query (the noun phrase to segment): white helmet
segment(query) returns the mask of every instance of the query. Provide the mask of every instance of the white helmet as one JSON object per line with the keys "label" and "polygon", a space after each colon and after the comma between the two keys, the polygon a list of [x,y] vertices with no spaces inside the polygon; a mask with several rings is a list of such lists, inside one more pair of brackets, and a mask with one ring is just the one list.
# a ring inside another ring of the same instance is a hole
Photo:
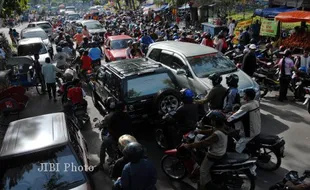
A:
{"label": "white helmet", "polygon": [[249,52],[250,50],[247,48],[246,47],[243,51],[243,54],[245,54]]}
{"label": "white helmet", "polygon": [[135,142],[137,142],[136,138],[130,135],[126,134],[124,136],[123,134],[120,138],[119,136],[118,143],[120,151],[123,151],[126,146],[130,143]]}
{"label": "white helmet", "polygon": [[251,44],[249,47],[249,49],[254,50],[258,49],[257,48],[255,44]]}

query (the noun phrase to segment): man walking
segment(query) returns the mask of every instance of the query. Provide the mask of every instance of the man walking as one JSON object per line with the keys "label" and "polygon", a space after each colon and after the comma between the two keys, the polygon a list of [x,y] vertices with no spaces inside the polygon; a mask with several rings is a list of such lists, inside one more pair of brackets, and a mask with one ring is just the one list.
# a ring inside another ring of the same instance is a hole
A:
{"label": "man walking", "polygon": [[49,99],[52,99],[52,94],[53,92],[53,97],[55,102],[57,101],[56,96],[56,72],[60,72],[61,70],[56,67],[56,66],[51,63],[51,59],[50,58],[46,58],[45,60],[46,64],[42,66],[42,73],[44,77],[47,86],[48,96],[49,94]]}

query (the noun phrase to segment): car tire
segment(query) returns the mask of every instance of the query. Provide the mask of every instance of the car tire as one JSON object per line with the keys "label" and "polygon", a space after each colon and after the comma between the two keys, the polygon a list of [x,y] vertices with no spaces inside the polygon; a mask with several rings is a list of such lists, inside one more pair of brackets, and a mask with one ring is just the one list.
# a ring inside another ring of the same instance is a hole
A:
{"label": "car tire", "polygon": [[154,111],[158,112],[160,114],[164,114],[170,111],[176,110],[179,106],[181,101],[180,92],[174,89],[162,89],[164,90],[160,90],[154,98],[153,106],[155,109]]}

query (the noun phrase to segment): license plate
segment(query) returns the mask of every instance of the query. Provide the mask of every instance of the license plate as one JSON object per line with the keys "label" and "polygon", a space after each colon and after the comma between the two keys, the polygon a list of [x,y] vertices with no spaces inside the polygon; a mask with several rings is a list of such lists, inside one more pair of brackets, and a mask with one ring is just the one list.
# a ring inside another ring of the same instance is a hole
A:
{"label": "license plate", "polygon": [[255,165],[251,167],[250,170],[251,174],[254,176],[258,175],[256,173],[256,167],[257,169],[256,165]]}

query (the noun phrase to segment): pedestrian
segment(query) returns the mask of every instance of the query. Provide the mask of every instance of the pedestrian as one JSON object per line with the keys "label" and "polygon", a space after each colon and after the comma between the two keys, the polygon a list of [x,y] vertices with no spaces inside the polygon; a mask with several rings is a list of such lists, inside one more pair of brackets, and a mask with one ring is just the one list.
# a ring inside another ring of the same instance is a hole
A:
{"label": "pedestrian", "polygon": [[249,51],[244,57],[242,65],[242,70],[247,74],[252,77],[254,73],[255,72],[257,67],[256,58],[255,54],[256,46],[255,44],[251,44],[249,47]]}
{"label": "pedestrian", "polygon": [[83,28],[82,32],[83,36],[85,36],[89,39],[90,38],[90,34],[87,28],[87,26],[83,26]]}
{"label": "pedestrian", "polygon": [[37,53],[35,54],[34,55],[34,68],[36,75],[37,79],[38,78],[41,85],[41,92],[43,93],[45,92],[46,84],[45,86],[44,76],[42,74],[42,67],[39,61],[39,54]]}
{"label": "pedestrian", "polygon": [[228,27],[229,31],[229,36],[232,36],[234,34],[234,30],[236,26],[235,20],[232,20]]}
{"label": "pedestrian", "polygon": [[60,72],[61,70],[56,67],[56,66],[51,63],[51,59],[49,57],[45,59],[46,64],[42,66],[42,73],[44,77],[47,86],[48,96],[49,94],[49,99],[52,99],[52,94],[55,102],[57,101],[56,96],[56,72]]}
{"label": "pedestrian", "polygon": [[292,55],[291,51],[287,49],[284,53],[284,57],[279,61],[280,75],[280,88],[278,101],[284,102],[283,101],[287,100],[287,92],[289,85],[290,82],[292,78],[291,73],[292,75],[292,71],[296,71],[297,73],[297,69],[294,66],[294,62],[291,57]]}
{"label": "pedestrian", "polygon": [[6,65],[5,64],[6,60],[5,62],[6,54],[1,44],[0,45],[0,68],[1,72],[3,70],[5,70]]}
{"label": "pedestrian", "polygon": [[203,39],[201,43],[201,45],[206,45],[204,46],[212,47],[213,49],[214,46],[212,38],[211,40],[211,35],[212,34],[209,33],[205,34]]}

